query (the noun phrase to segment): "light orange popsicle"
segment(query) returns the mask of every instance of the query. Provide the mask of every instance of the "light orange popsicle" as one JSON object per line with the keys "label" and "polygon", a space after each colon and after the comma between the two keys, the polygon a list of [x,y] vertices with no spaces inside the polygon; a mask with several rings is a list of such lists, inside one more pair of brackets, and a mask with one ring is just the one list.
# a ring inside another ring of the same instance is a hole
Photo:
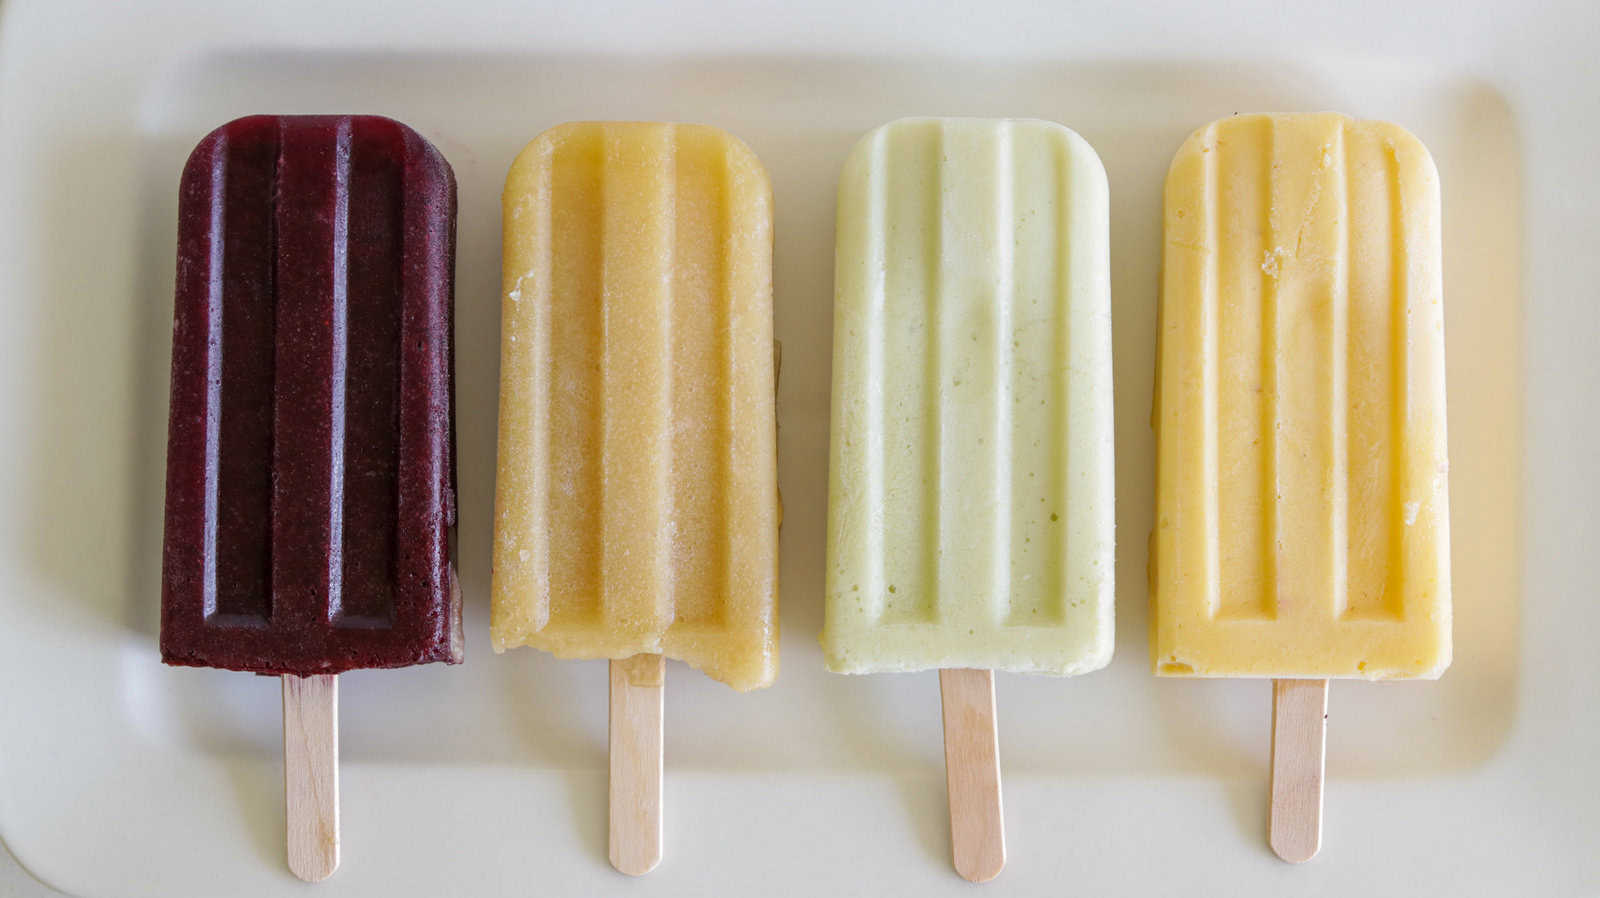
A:
{"label": "light orange popsicle", "polygon": [[620,658],[664,652],[742,691],[771,684],[777,670],[777,498],[771,263],[771,190],[763,167],[745,144],[712,127],[650,123],[573,123],[547,130],[526,147],[510,170],[504,193],[503,319],[491,639],[496,651],[527,644],[567,658]]}
{"label": "light orange popsicle", "polygon": [[1434,678],[1451,662],[1451,634],[1439,182],[1430,154],[1415,137],[1395,125],[1319,115],[1237,116],[1192,134],[1172,163],[1165,194],[1165,249],[1155,423],[1158,436],[1157,518],[1152,540],[1153,662],[1160,675],[1298,678]]}

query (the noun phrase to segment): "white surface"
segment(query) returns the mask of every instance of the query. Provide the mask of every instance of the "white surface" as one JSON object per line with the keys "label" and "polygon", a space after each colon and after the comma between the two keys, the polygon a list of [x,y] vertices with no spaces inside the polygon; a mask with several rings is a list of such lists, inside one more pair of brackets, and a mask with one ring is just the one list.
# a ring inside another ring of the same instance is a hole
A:
{"label": "white surface", "polygon": [[[1040,116],[1078,129],[1104,158],[1111,182],[1118,453],[1118,653],[1108,670],[1073,680],[1002,676],[998,692],[1010,864],[988,891],[1012,894],[1600,894],[1600,719],[1592,552],[1596,543],[1600,313],[1593,148],[1600,135],[1599,7],[1591,3],[1501,4],[1360,2],[1296,12],[1280,1],[1184,4],[1180,14],[1010,0],[925,5],[839,0],[748,9],[732,3],[441,4],[424,13],[393,3],[137,4],[13,0],[0,24],[0,286],[10,326],[0,330],[0,496],[0,836],[32,873],[67,892],[88,895],[306,894],[284,867],[277,682],[233,673],[162,668],[155,645],[176,180],[186,150],[215,123],[248,112],[366,111],[398,116],[432,139],[456,167],[461,193],[457,326],[463,582],[467,597],[467,664],[343,677],[344,865],[318,894],[958,894],[970,889],[949,868],[935,676],[826,676],[819,652],[834,181],[849,145],[869,127],[907,113]],[[1321,858],[1299,869],[1276,862],[1265,845],[1268,684],[1156,680],[1147,674],[1145,546],[1151,511],[1150,396],[1161,183],[1169,156],[1190,129],[1228,112],[1324,108],[1402,121],[1433,148],[1444,186],[1457,639],[1455,666],[1438,684],[1335,684],[1331,701],[1326,842]],[[781,400],[784,669],[774,689],[743,696],[672,664],[667,695],[666,861],[642,881],[624,880],[605,863],[605,666],[487,648],[487,578],[496,378],[499,182],[516,149],[545,127],[569,118],[700,119],[739,133],[766,161],[775,185],[777,329],[785,345]]]}

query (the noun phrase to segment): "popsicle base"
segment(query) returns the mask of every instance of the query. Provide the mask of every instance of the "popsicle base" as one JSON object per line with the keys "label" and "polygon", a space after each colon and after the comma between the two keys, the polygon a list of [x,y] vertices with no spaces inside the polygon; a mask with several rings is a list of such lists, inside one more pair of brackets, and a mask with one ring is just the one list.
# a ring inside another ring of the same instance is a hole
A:
{"label": "popsicle base", "polygon": [[991,880],[1001,872],[1006,860],[994,690],[993,670],[941,669],[940,674],[948,794],[954,867],[963,878],[975,883]]}
{"label": "popsicle base", "polygon": [[294,676],[282,675],[287,854],[289,868],[297,877],[308,882],[318,882],[334,874],[340,862],[337,675]]}
{"label": "popsicle base", "polygon": [[662,817],[664,657],[659,654],[642,654],[610,662],[609,771],[609,859],[615,870],[635,877],[652,871],[663,856]]}
{"label": "popsicle base", "polygon": [[1270,845],[1279,858],[1291,863],[1301,863],[1314,858],[1320,848],[1323,803],[1328,679],[1279,679],[1273,681],[1273,712],[1271,766]]}

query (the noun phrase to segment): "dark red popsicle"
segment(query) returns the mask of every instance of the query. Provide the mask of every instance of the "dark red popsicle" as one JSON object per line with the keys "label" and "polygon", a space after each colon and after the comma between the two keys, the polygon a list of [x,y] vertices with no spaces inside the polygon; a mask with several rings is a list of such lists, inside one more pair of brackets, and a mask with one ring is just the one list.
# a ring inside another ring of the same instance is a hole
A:
{"label": "dark red popsicle", "polygon": [[188,160],[181,180],[163,569],[161,648],[166,663],[302,676],[461,659],[460,605],[449,540],[455,521],[452,349],[455,181],[448,163],[428,142],[402,123],[373,116],[253,116],[232,121],[203,138]]}

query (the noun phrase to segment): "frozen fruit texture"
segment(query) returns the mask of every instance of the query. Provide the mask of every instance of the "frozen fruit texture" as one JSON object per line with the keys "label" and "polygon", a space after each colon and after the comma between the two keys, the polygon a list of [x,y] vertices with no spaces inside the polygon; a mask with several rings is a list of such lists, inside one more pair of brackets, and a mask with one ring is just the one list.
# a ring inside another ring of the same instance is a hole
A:
{"label": "frozen fruit texture", "polygon": [[1157,374],[1157,508],[1152,544],[1153,668],[1161,676],[1436,678],[1451,662],[1451,626],[1439,175],[1425,146],[1398,126],[1323,114],[1234,116],[1194,132],[1171,164],[1165,191],[1165,246]]}
{"label": "frozen fruit texture", "polygon": [[828,669],[842,674],[971,667],[1063,675],[1090,672],[1107,664],[1113,649],[1113,454],[1108,186],[1099,158],[1086,141],[1060,124],[1036,120],[925,118],[894,121],[866,135],[847,159],[839,185],[834,321],[833,392],[824,653]]}
{"label": "frozen fruit texture", "polygon": [[305,675],[461,659],[460,606],[449,541],[455,520],[451,351],[456,190],[450,166],[428,142],[400,122],[372,116],[252,116],[229,122],[203,139],[190,156],[181,179],[163,566],[161,649],[166,663]]}
{"label": "frozen fruit texture", "polygon": [[503,196],[504,223],[501,376],[491,639],[496,651],[527,644],[568,658],[623,658],[642,653],[666,653],[741,691],[770,685],[777,673],[778,525],[772,295],[772,196],[766,173],[749,147],[718,128],[688,124],[587,122],[560,125],[532,140],[511,168]]}

